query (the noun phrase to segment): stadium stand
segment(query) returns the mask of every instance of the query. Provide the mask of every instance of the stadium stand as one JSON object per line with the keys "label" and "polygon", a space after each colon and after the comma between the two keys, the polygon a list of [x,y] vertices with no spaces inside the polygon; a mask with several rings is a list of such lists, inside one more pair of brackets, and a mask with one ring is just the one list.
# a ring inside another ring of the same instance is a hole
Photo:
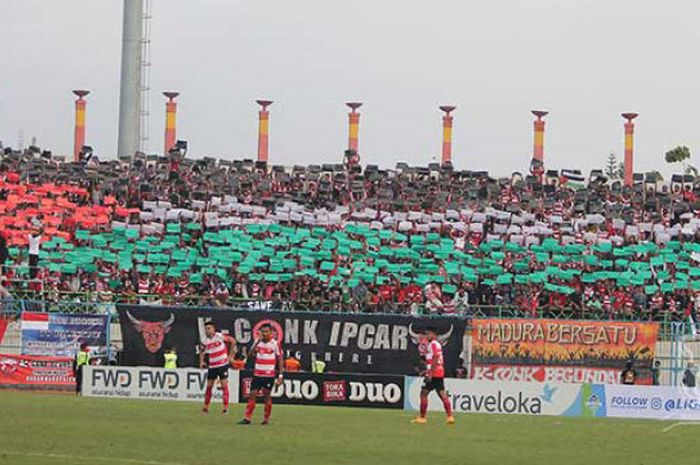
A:
{"label": "stadium stand", "polygon": [[[81,299],[103,301],[161,301],[166,303],[229,305],[239,300],[263,301],[282,308],[310,308],[336,311],[470,313],[494,307],[515,309],[521,315],[558,315],[624,319],[679,320],[694,316],[700,297],[700,206],[696,201],[698,189],[693,176],[675,176],[664,185],[654,177],[637,175],[631,189],[594,171],[585,179],[578,170],[546,171],[543,178],[517,173],[497,180],[485,172],[457,171],[448,166],[411,167],[401,162],[390,170],[347,164],[282,167],[249,161],[143,156],[108,162],[65,163],[34,148],[21,153],[6,148],[0,170],[0,229],[8,245],[3,284],[11,294],[42,294],[37,300]],[[30,234],[43,238],[34,280],[28,263],[27,246]]]}

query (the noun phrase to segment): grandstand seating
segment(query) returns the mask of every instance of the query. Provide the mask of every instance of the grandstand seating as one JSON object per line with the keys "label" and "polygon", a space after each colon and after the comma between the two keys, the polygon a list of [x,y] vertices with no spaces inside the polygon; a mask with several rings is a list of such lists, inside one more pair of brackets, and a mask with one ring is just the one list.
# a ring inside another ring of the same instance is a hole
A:
{"label": "grandstand seating", "polygon": [[0,185],[0,230],[7,239],[12,265],[6,274],[6,286],[29,274],[26,259],[27,234],[40,228],[44,238],[39,262],[42,290],[51,292],[93,290],[111,298],[120,294],[160,295],[174,300],[201,294],[220,305],[235,297],[275,301],[308,300],[323,310],[415,311],[417,304],[432,312],[467,312],[477,305],[510,305],[532,314],[554,308],[584,308],[606,317],[682,318],[695,312],[695,295],[700,289],[700,224],[694,179],[682,176],[665,185],[640,181],[630,190],[593,172],[586,184],[573,186],[551,173],[544,186],[533,177],[514,173],[509,179],[491,179],[486,172],[459,172],[436,165],[416,169],[400,163],[394,170],[331,165],[283,168],[245,161],[187,160],[147,157],[90,165],[59,163],[27,153],[5,153]]}

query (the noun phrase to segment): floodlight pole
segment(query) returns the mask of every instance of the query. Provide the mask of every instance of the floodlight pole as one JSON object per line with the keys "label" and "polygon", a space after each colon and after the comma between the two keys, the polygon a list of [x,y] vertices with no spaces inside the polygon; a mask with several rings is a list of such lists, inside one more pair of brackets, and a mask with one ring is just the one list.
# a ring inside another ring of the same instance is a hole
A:
{"label": "floodlight pole", "polygon": [[632,186],[633,182],[633,175],[634,171],[633,166],[634,131],[634,125],[633,120],[638,117],[638,113],[628,112],[621,115],[626,121],[624,125],[625,140],[624,170],[624,186]]}
{"label": "floodlight pole", "polygon": [[178,92],[167,91],[162,94],[169,99],[166,103],[166,105],[165,137],[164,138],[164,155],[167,155],[176,143],[176,120],[177,104],[174,99],[179,96]]}
{"label": "floodlight pole", "polygon": [[91,92],[87,90],[73,90],[72,93],[78,97],[75,102],[75,120],[74,143],[74,162],[78,162],[82,148],[85,144],[86,105],[86,100],[83,98]]}
{"label": "floodlight pole", "polygon": [[143,63],[143,42],[144,0],[123,0],[122,52],[121,57],[121,72],[119,106],[119,122],[117,156],[132,156],[140,150],[141,136],[141,121],[142,113],[141,102]]}
{"label": "floodlight pole", "polygon": [[269,100],[255,100],[261,106],[261,110],[259,112],[259,123],[258,146],[258,161],[268,162],[269,153],[269,112],[266,108],[274,102]]}
{"label": "floodlight pole", "polygon": [[452,163],[452,130],[453,118],[451,114],[456,108],[455,106],[443,105],[438,108],[445,113],[442,118],[443,135],[442,142],[442,155],[441,159],[443,165]]}

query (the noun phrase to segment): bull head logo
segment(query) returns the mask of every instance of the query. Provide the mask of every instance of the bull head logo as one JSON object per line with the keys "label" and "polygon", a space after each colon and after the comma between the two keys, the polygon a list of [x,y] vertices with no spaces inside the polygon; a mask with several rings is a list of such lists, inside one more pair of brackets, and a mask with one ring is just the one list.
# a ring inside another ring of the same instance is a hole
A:
{"label": "bull head logo", "polygon": [[[419,353],[421,356],[426,354],[427,350],[428,341],[426,336],[420,333],[415,332],[412,327],[412,323],[410,323],[408,328],[409,334],[413,343],[418,347]],[[437,340],[442,346],[446,346],[453,331],[453,325],[451,325],[449,329],[443,334],[437,334]]]}
{"label": "bull head logo", "polygon": [[134,317],[127,311],[127,316],[133,325],[135,330],[142,335],[146,349],[152,353],[157,353],[162,346],[165,335],[169,332],[175,319],[174,315],[171,312],[169,319],[165,321],[154,322],[150,322],[139,320]]}

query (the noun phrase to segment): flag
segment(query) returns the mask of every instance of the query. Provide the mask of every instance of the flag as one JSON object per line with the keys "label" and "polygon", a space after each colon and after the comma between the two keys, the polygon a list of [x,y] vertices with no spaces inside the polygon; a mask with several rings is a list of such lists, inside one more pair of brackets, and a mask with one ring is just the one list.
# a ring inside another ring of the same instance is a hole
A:
{"label": "flag", "polygon": [[21,326],[22,330],[47,331],[49,330],[49,313],[23,312],[21,316]]}
{"label": "flag", "polygon": [[691,334],[693,338],[696,338],[698,334],[697,330],[697,326],[691,314],[690,313],[687,315],[688,323],[690,327]]}
{"label": "flag", "polygon": [[561,170],[561,183],[562,185],[575,190],[581,189],[585,187],[585,179],[579,170]]}

